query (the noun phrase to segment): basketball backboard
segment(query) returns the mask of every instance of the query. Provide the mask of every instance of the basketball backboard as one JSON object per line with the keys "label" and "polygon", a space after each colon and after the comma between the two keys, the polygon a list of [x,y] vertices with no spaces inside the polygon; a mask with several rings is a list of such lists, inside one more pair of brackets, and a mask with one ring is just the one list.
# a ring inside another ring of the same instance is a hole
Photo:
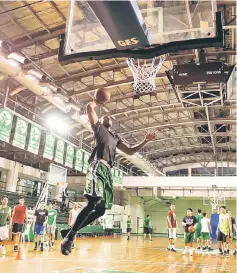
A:
{"label": "basketball backboard", "polygon": [[217,5],[215,0],[209,1],[191,1],[187,0],[179,1],[147,1],[143,0],[109,1],[84,1],[72,0],[69,5],[69,9],[66,29],[66,33],[61,37],[59,53],[59,61],[64,62],[77,61],[93,59],[103,59],[115,57],[127,57],[148,59],[179,50],[210,47],[223,45],[223,35],[221,14],[217,12]]}
{"label": "basketball backboard", "polygon": [[217,210],[219,212],[220,205],[221,206],[225,206],[226,204],[225,192],[221,191],[216,191],[215,189],[212,191],[208,192],[208,196],[203,196],[203,205],[207,206],[211,206],[212,208],[212,210]]}

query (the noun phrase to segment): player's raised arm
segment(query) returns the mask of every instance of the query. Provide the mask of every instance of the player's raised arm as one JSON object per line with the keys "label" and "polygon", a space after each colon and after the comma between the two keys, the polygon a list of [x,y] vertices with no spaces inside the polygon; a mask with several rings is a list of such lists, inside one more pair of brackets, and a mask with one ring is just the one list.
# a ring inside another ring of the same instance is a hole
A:
{"label": "player's raised arm", "polygon": [[94,125],[97,123],[98,119],[98,117],[95,111],[95,108],[97,105],[95,101],[93,101],[87,104],[87,113],[90,123]]}
{"label": "player's raised arm", "polygon": [[143,141],[133,146],[128,145],[125,141],[121,140],[118,144],[118,149],[119,149],[123,152],[129,155],[132,155],[141,150],[148,142],[156,139],[156,135],[154,131],[153,133],[148,133]]}

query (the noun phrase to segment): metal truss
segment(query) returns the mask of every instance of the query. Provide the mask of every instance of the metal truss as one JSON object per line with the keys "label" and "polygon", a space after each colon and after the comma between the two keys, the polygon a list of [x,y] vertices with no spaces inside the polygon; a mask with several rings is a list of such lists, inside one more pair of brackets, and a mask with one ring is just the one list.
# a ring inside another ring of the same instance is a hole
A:
{"label": "metal truss", "polygon": [[[219,10],[223,9],[226,23],[224,27],[226,34],[226,49],[217,48],[213,51],[208,49],[201,54],[196,50],[190,50],[186,52],[169,54],[161,71],[157,74],[156,83],[157,88],[153,94],[139,97],[135,96],[132,88],[133,78],[125,59],[112,59],[107,62],[99,61],[83,62],[66,66],[61,65],[57,60],[57,48],[49,46],[51,41],[57,44],[58,37],[65,32],[66,19],[56,2],[49,0],[50,10],[56,14],[61,23],[57,26],[48,26],[32,7],[27,7],[26,10],[41,27],[35,34],[26,29],[26,25],[15,19],[11,13],[4,14],[9,24],[14,25],[21,33],[20,37],[12,39],[8,37],[6,32],[0,31],[0,40],[6,40],[10,43],[11,52],[20,51],[29,61],[23,66],[25,70],[36,68],[43,71],[53,82],[62,88],[64,96],[77,102],[84,106],[93,98],[94,92],[98,87],[105,87],[111,93],[111,102],[98,109],[98,116],[107,115],[112,117],[115,131],[131,145],[143,139],[148,130],[157,130],[157,140],[149,144],[142,150],[142,154],[159,168],[193,162],[205,167],[206,162],[234,162],[236,154],[236,102],[229,104],[225,101],[225,84],[196,85],[172,87],[164,71],[172,71],[173,65],[196,61],[200,61],[200,56],[206,60],[214,59],[225,62],[230,66],[235,64],[236,60],[235,23],[236,7],[219,0]],[[7,86],[9,94],[7,106],[17,111],[21,114],[40,123],[45,118],[46,114],[61,113],[56,108],[42,98],[34,96],[31,92],[17,85],[13,78],[9,83],[5,80],[0,81],[0,100],[4,101]],[[92,134],[70,119],[69,113],[67,118],[71,128],[72,138],[77,139],[77,145],[85,145],[89,150],[92,146]],[[46,166],[47,162],[32,158],[23,152],[3,149],[0,154],[13,160],[18,159],[25,164],[40,164]],[[190,33],[194,33],[190,18],[191,11],[188,1],[185,1],[187,10]],[[123,161],[129,173],[130,169],[137,172],[136,168],[123,158],[119,157],[119,161]],[[4,13],[6,9],[3,1],[0,5],[0,11]],[[17,1],[22,5],[27,1]],[[84,108],[80,114],[86,113]]]}

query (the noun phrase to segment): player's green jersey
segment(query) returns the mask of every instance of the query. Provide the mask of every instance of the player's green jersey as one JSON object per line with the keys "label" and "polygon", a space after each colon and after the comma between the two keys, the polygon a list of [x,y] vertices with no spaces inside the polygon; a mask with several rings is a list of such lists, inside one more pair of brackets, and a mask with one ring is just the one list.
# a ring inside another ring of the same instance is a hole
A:
{"label": "player's green jersey", "polygon": [[201,232],[201,221],[203,218],[203,216],[201,215],[197,215],[196,218],[197,223],[196,230],[200,230]]}
{"label": "player's green jersey", "polygon": [[151,223],[150,218],[146,217],[144,221],[144,227],[150,228],[151,227]]}
{"label": "player's green jersey", "polygon": [[0,227],[3,227],[7,225],[7,221],[9,213],[11,212],[11,208],[8,206],[4,207],[3,208],[1,204],[0,209]]}
{"label": "player's green jersey", "polygon": [[131,220],[127,220],[127,228],[131,228]]}
{"label": "player's green jersey", "polygon": [[53,224],[56,220],[57,215],[57,211],[53,209],[52,210],[48,210],[48,225],[53,225]]}

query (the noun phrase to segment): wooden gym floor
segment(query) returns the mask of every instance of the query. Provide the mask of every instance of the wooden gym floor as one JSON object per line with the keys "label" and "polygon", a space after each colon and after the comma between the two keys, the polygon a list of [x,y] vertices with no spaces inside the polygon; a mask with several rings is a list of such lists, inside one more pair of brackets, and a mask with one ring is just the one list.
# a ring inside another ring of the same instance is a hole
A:
{"label": "wooden gym floor", "polygon": [[120,237],[107,237],[78,239],[76,242],[76,249],[72,252],[70,256],[64,256],[59,253],[60,242],[57,242],[54,250],[46,250],[43,252],[33,250],[34,243],[25,243],[22,247],[22,252],[23,260],[16,260],[16,254],[12,250],[12,245],[7,245],[7,254],[4,258],[0,253],[0,272],[7,273],[91,273],[95,272],[106,273],[132,273],[136,272],[145,273],[214,273],[228,272],[232,273],[236,272],[236,257],[232,255],[233,251],[231,249],[231,257],[227,258],[216,254],[217,250],[210,254],[197,254],[191,258],[189,255],[183,256],[182,253],[183,243],[182,239],[178,239],[177,244],[178,253],[171,253],[166,250],[167,244],[167,239],[154,237],[152,242],[147,241],[143,241],[142,237],[138,237],[132,236],[130,241],[127,241],[125,236]]}

